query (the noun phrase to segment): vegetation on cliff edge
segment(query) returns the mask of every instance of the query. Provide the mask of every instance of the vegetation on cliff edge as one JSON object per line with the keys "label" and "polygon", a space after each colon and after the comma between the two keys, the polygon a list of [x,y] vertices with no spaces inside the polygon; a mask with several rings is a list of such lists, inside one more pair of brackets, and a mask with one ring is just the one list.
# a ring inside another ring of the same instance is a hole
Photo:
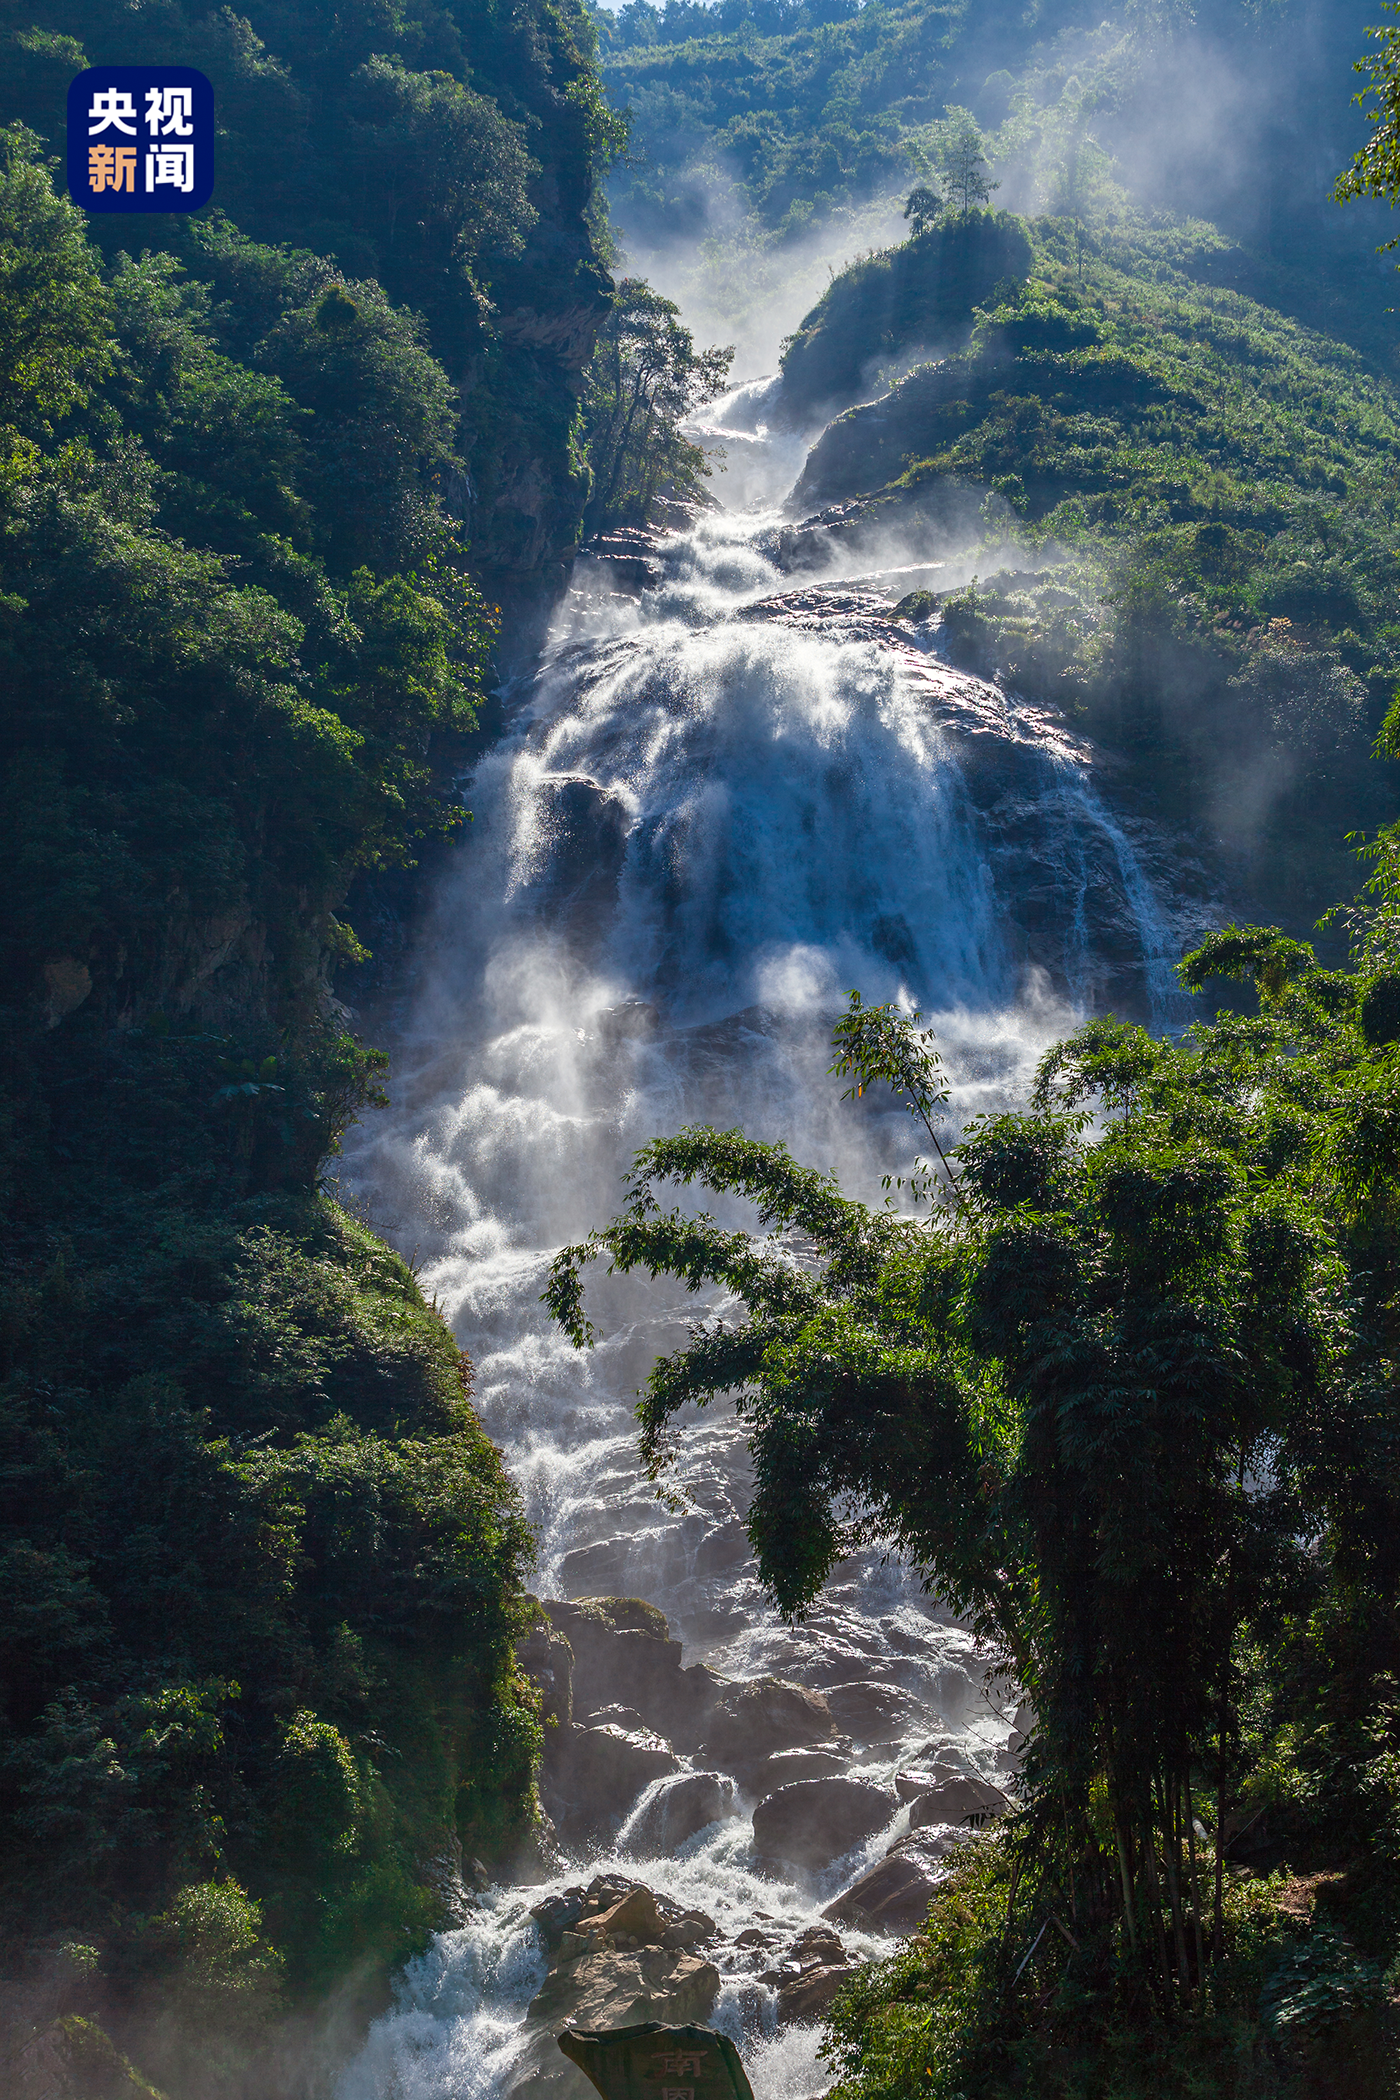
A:
{"label": "vegetation on cliff edge", "polygon": [[[975,1120],[951,1155],[915,1169],[913,1196],[934,1203],[928,1222],[843,1198],[833,1181],[737,1131],[686,1130],[640,1152],[626,1211],[556,1260],[547,1300],[578,1345],[588,1342],[581,1270],[595,1259],[732,1293],[744,1315],[698,1322],[687,1345],[655,1364],[639,1406],[644,1464],[663,1478],[687,1407],[734,1394],[755,1468],[748,1531],[768,1593],[785,1615],[801,1614],[850,1551],[881,1542],[903,1553],[977,1630],[1035,1709],[1016,1815],[956,1875],[908,1952],[853,1986],[834,2022],[841,2094],[853,2100],[908,2094],[1060,2095],[1390,2091],[1394,2042],[1384,2012],[1400,1963],[1396,1701],[1397,1208],[1400,1204],[1400,870],[1393,832],[1374,848],[1372,896],[1349,913],[1351,968],[1321,969],[1311,948],[1267,927],[1228,927],[1181,965],[1191,990],[1245,979],[1257,1010],[1198,1023],[1176,1042],[1101,1016],[1046,1054],[1028,1111]],[[851,1100],[887,1082],[934,1142],[947,1088],[919,1018],[853,997],[834,1043]],[[706,1211],[664,1205],[666,1186],[748,1199],[759,1230],[723,1230]]]}

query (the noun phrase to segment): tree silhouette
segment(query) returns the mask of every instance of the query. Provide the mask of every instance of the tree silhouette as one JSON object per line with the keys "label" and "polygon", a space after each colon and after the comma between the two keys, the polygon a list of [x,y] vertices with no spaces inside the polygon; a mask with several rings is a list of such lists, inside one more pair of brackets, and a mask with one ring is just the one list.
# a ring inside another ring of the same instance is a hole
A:
{"label": "tree silhouette", "polygon": [[943,200],[933,188],[927,185],[920,185],[911,192],[902,215],[911,222],[911,238],[917,239],[934,226],[943,209]]}
{"label": "tree silhouette", "polygon": [[944,179],[949,199],[964,217],[973,207],[986,204],[999,184],[989,183],[985,174],[986,164],[981,134],[970,115],[964,112],[952,119],[946,128],[938,146],[936,157]]}

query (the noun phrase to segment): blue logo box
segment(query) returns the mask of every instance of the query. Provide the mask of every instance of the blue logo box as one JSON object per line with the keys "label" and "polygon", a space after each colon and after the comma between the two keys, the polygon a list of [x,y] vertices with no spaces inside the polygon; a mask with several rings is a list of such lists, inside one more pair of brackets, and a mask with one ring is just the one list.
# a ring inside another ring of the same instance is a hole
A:
{"label": "blue logo box", "polygon": [[197,211],[211,199],[214,170],[214,97],[209,78],[193,68],[173,66],[99,66],[83,72],[70,84],[67,100],[67,176],[72,201],[93,213]]}

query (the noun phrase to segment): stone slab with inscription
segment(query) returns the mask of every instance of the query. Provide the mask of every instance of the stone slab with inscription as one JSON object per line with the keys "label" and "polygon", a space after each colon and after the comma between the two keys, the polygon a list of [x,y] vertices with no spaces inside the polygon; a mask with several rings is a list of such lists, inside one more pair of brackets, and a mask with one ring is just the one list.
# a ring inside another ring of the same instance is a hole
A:
{"label": "stone slab with inscription", "polygon": [[670,2026],[651,2022],[612,2030],[598,2031],[564,2030],[557,2039],[560,2050],[584,2072],[605,2100],[754,2100],[737,2049],[729,2037],[699,2025]]}

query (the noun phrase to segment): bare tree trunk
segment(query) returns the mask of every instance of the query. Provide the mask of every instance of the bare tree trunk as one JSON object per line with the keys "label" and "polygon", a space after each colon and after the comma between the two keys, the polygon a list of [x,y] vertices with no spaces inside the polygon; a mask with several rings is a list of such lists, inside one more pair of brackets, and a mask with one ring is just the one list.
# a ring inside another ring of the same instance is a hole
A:
{"label": "bare tree trunk", "polygon": [[1152,1929],[1154,1970],[1160,1967],[1164,2009],[1169,2010],[1172,2002],[1170,1967],[1167,1951],[1160,1882],[1157,1873],[1150,1781],[1145,1790],[1143,1873],[1147,1889]]}
{"label": "bare tree trunk", "polygon": [[1219,1726],[1219,1762],[1217,1788],[1217,1816],[1215,1838],[1212,1958],[1217,1965],[1223,1958],[1223,1862],[1225,1807],[1226,1737],[1225,1700],[1222,1692]]}
{"label": "bare tree trunk", "polygon": [[1125,1921],[1130,1950],[1136,1956],[1138,1948],[1134,1906],[1134,1895],[1121,1816],[1115,1814],[1115,1830],[1123,1896]]}
{"label": "bare tree trunk", "polygon": [[1196,1856],[1194,1807],[1189,1772],[1185,1781],[1185,1796],[1189,1865],[1192,1893],[1198,1973],[1201,1990],[1204,1995],[1206,1970],[1202,1921],[1202,1903]]}
{"label": "bare tree trunk", "polygon": [[1190,1977],[1180,1893],[1180,1840],[1179,1789],[1176,1780],[1164,1773],[1161,1790],[1164,1837],[1164,1857],[1179,1977],[1185,2002],[1190,2001]]}
{"label": "bare tree trunk", "polygon": [[[1223,1958],[1223,1869],[1229,1689],[1234,1623],[1235,1569],[1232,1553],[1230,1565],[1225,1618],[1225,1651],[1222,1663],[1218,1721],[1218,1765],[1215,1849],[1214,1903],[1212,1954],[1217,1965]],[[1241,1452],[1236,1476],[1243,1483],[1243,1456]]]}
{"label": "bare tree trunk", "polygon": [[608,490],[604,505],[605,514],[610,512],[616,497],[619,479],[627,456],[628,443],[648,376],[647,366],[643,363],[639,365],[635,384],[624,424],[617,443]]}
{"label": "bare tree trunk", "polygon": [[1076,1891],[1073,1860],[1073,1847],[1070,1828],[1066,1791],[1062,1782],[1061,1788],[1062,1798],[1062,1809],[1066,1833],[1067,1859],[1071,1912],[1073,1918],[1078,1924],[1077,1896]]}

